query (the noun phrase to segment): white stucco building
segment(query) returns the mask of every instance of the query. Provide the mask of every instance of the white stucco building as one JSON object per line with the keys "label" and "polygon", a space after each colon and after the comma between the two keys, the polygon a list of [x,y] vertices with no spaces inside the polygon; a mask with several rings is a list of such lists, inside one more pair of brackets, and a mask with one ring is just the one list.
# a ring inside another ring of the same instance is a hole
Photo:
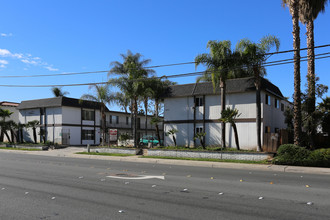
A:
{"label": "white stucco building", "polygon": [[[99,145],[101,141],[101,122],[100,103],[88,101],[79,102],[79,99],[64,97],[57,97],[53,98],[24,101],[16,108],[19,110],[19,123],[26,124],[30,121],[36,120],[40,122],[40,124],[37,129],[37,142],[43,142],[43,133],[46,141],[67,145],[85,145],[89,144],[94,145]],[[118,136],[122,133],[131,133],[132,131],[130,113],[111,111],[106,107],[106,126],[110,129],[117,129]],[[142,136],[147,131],[147,134],[155,135],[155,127],[149,124],[152,116],[148,116],[148,121],[147,130],[145,128],[145,117],[139,114],[137,127],[138,129],[138,136]],[[32,128],[24,129],[24,140],[33,142],[33,133]],[[109,138],[107,134],[107,142]],[[162,126],[159,126],[162,131]]]}
{"label": "white stucco building", "polygon": [[[177,145],[186,146],[194,146],[199,145],[199,140],[193,140],[196,133],[201,131],[206,132],[205,141],[206,145],[221,145],[221,124],[218,119],[221,117],[221,108],[220,87],[214,93],[212,83],[207,82],[205,83],[197,83],[171,86],[164,98],[164,132],[174,129],[179,130],[176,134]],[[240,114],[236,121],[241,149],[255,149],[257,145],[256,122],[256,90],[254,84],[254,77],[229,80],[227,81],[226,98],[226,107],[237,108]],[[262,141],[264,132],[277,132],[281,129],[286,128],[284,120],[284,109],[291,105],[283,96],[280,90],[274,85],[266,79],[261,79],[261,137]],[[233,130],[230,124],[226,124],[226,145],[230,147],[236,147]],[[174,145],[172,137],[166,135],[164,139],[166,145]]]}

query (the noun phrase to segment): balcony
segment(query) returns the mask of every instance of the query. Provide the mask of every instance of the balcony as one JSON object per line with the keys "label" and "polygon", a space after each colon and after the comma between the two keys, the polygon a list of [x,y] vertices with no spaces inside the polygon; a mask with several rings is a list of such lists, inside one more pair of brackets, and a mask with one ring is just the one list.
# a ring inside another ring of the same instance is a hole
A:
{"label": "balcony", "polygon": [[[131,124],[129,123],[130,124],[122,123],[118,123],[112,122],[111,124],[108,120],[106,123],[106,127],[108,128],[112,128],[114,129],[118,128],[125,129],[129,129],[131,128]],[[145,125],[144,123],[140,123],[140,127],[138,124],[137,129],[143,130],[145,129]],[[148,124],[147,127],[147,129],[155,130],[155,125]],[[160,122],[159,125],[159,129],[162,130],[162,126]]]}

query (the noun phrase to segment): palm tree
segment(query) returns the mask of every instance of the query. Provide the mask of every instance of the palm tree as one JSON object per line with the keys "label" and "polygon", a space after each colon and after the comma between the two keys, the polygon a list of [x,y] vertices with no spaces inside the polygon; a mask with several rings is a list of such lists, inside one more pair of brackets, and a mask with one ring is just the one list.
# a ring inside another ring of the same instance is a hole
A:
{"label": "palm tree", "polygon": [[102,121],[101,123],[102,135],[102,144],[104,147],[106,135],[106,116],[105,114],[106,104],[111,104],[115,99],[115,95],[111,92],[110,91],[110,84],[100,85],[94,84],[89,86],[89,90],[94,90],[95,95],[89,94],[83,94],[80,99],[81,101],[79,102],[83,102],[83,100],[87,100],[96,102],[100,103],[100,109]]}
{"label": "palm tree", "polygon": [[1,141],[3,141],[3,137],[5,134],[8,140],[9,141],[10,141],[9,134],[8,136],[7,130],[9,129],[9,125],[6,121],[6,118],[8,118],[14,113],[7,109],[1,109],[0,107],[0,117],[2,118],[0,126],[1,128],[1,133],[0,137]]}
{"label": "palm tree", "polygon": [[170,130],[165,134],[170,135],[171,135],[175,146],[177,146],[175,134],[179,131],[176,129],[172,129]]}
{"label": "palm tree", "polygon": [[114,102],[122,108],[122,110],[124,110],[126,114],[128,113],[129,103],[130,105],[130,100],[127,96],[126,97],[124,93],[118,92],[116,94],[115,92]]}
{"label": "palm tree", "polygon": [[229,123],[231,124],[234,131],[235,139],[236,146],[237,150],[240,150],[239,142],[238,133],[235,121],[241,114],[239,114],[237,109],[233,109],[227,108],[222,112],[221,116],[220,121],[224,121],[225,123]]}
{"label": "palm tree", "polygon": [[205,140],[206,133],[204,132],[198,132],[200,133],[196,133],[194,137],[194,140],[199,139],[200,141],[200,143],[203,149],[206,149],[205,143],[204,139]]}
{"label": "palm tree", "polygon": [[122,60],[123,58],[123,63],[116,61],[110,63],[111,69],[108,74],[109,77],[112,74],[116,74],[120,76],[119,78],[113,78],[109,80],[109,84],[110,83],[117,86],[125,95],[127,97],[131,100],[131,109],[133,114],[133,118],[132,123],[133,131],[134,147],[137,147],[137,125],[138,101],[139,97],[141,97],[143,93],[143,82],[149,75],[154,73],[156,71],[144,67],[152,61],[150,59],[142,60],[142,55],[138,53],[134,54],[128,50],[126,54],[121,54]]}
{"label": "palm tree", "polygon": [[159,118],[159,114],[160,104],[163,98],[163,96],[166,91],[169,87],[171,85],[175,85],[176,83],[169,80],[163,80],[159,78],[154,77],[154,78],[149,79],[151,87],[151,97],[154,101],[154,117],[152,118],[150,123],[155,125],[156,132],[159,142],[161,141],[159,129],[159,123],[163,121]]}
{"label": "palm tree", "polygon": [[299,1],[301,0],[282,0],[282,5],[285,6],[285,5],[289,7],[290,12],[292,16],[293,32],[292,30],[293,38],[294,60],[294,113],[293,111],[294,119],[294,144],[299,145],[301,145],[301,127],[302,123],[301,102],[301,92],[300,85],[301,81],[300,72],[300,38],[299,15]]}
{"label": "palm tree", "polygon": [[261,77],[266,76],[266,69],[261,65],[270,57],[265,54],[270,51],[272,47],[276,47],[276,51],[278,51],[280,44],[279,39],[272,35],[268,35],[260,39],[259,43],[254,43],[247,39],[242,39],[244,40],[239,41],[236,47],[238,51],[240,51],[247,66],[247,73],[254,76],[256,91],[256,110],[257,144],[257,151],[262,151],[261,144],[261,86]]}
{"label": "palm tree", "polygon": [[[236,78],[238,73],[241,74],[241,70],[238,68],[240,60],[240,53],[231,50],[231,41],[209,41],[206,47],[210,49],[210,54],[205,54],[207,53],[197,55],[195,59],[195,68],[201,64],[206,66],[206,71],[203,77],[198,79],[198,81],[202,79],[203,80],[208,81],[211,79],[213,85],[214,91],[216,87],[220,86],[221,100],[221,112],[225,110],[226,96],[226,80],[230,78]],[[225,124],[226,123],[222,122],[221,130],[222,138],[222,145],[225,149],[226,146],[225,137]]]}
{"label": "palm tree", "polygon": [[38,120],[32,120],[34,121],[30,121],[27,123],[27,127],[31,127],[33,130],[33,134],[34,142],[36,145],[37,141],[37,136],[36,127],[40,124]]}
{"label": "palm tree", "polygon": [[66,95],[70,93],[66,91],[62,91],[62,88],[60,87],[54,87],[51,89],[54,96],[57,97],[61,97]]}
{"label": "palm tree", "polygon": [[[325,7],[328,1],[329,0],[299,0],[299,18],[302,23],[306,25],[307,46],[308,50],[307,49],[308,59],[308,69],[307,76],[308,86],[307,107],[307,113],[311,119],[308,124],[307,130],[311,137],[314,137],[316,130],[316,120],[315,116],[316,92],[315,62],[314,43],[314,21],[317,17],[319,13],[325,11]],[[311,144],[310,142],[311,147],[314,147],[314,143],[313,138],[311,138]]]}

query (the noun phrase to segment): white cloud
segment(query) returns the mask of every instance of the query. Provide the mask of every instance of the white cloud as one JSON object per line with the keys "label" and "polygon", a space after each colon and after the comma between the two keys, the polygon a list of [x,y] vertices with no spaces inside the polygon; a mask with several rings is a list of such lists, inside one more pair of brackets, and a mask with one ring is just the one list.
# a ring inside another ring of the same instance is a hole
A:
{"label": "white cloud", "polygon": [[[46,62],[43,62],[41,58],[39,57],[34,57],[30,54],[15,53],[11,53],[9,50],[5,49],[0,49],[0,57],[8,57],[12,58],[17,59],[26,64],[31,65],[40,66],[50,71],[58,71],[58,69],[54,68]],[[1,65],[5,65],[5,64],[0,62]],[[3,61],[5,61],[4,59]],[[8,64],[7,62],[6,64]]]}
{"label": "white cloud", "polygon": [[10,50],[9,52],[7,49],[6,49],[0,49],[0,56],[11,56]]}
{"label": "white cloud", "polygon": [[3,37],[10,37],[14,35],[11,33],[8,34],[4,33],[0,33],[0,36]]}
{"label": "white cloud", "polygon": [[23,63],[37,65],[38,63],[36,61],[32,60],[25,59],[21,59],[21,60]]}
{"label": "white cloud", "polygon": [[50,66],[46,66],[44,67],[50,71],[58,71],[59,69],[54,68]]}
{"label": "white cloud", "polygon": [[0,60],[0,64],[8,64],[8,61],[4,60]]}

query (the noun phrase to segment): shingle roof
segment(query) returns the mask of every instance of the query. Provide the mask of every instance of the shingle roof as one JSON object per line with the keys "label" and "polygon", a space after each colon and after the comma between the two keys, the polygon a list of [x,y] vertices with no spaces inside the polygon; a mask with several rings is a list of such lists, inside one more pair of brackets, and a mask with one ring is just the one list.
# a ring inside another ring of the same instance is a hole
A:
{"label": "shingle roof", "polygon": [[[88,101],[84,100],[83,102],[79,102],[79,99],[64,97],[65,96],[61,97],[57,97],[45,99],[41,99],[24,101],[23,100],[17,108],[18,109],[31,109],[35,108],[52,107],[59,107],[64,106],[75,107],[79,107],[88,108],[95,109],[93,108],[99,109],[100,107],[100,103],[92,101]],[[110,111],[107,109],[106,107],[106,111]]]}
{"label": "shingle roof", "polygon": [[[205,95],[220,94],[220,89],[221,88],[217,87],[214,92],[213,86],[211,82],[205,82],[201,83],[196,83],[170,86],[166,93],[164,94],[163,98],[178,97],[188,96],[201,95]],[[249,77],[247,78],[232,79],[226,81],[226,93],[241,93],[251,91],[255,91],[254,77]],[[261,80],[261,89],[273,94],[281,98],[284,98],[279,88],[267,80],[263,78]]]}

